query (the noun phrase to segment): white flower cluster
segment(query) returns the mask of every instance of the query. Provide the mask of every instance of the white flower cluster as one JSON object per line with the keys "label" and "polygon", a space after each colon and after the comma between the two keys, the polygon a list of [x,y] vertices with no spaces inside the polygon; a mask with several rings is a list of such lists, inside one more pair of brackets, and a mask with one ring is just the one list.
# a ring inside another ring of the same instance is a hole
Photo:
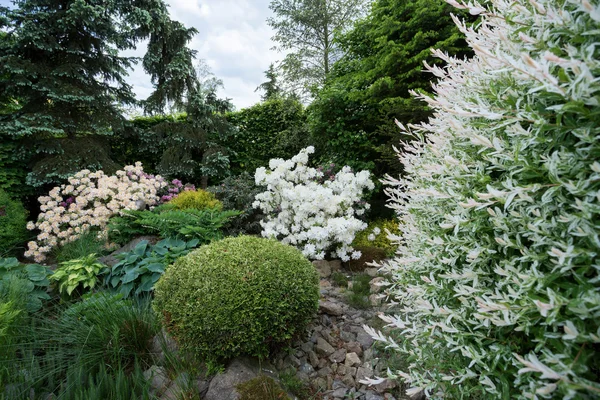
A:
{"label": "white flower cluster", "polygon": [[329,250],[332,257],[338,257],[345,261],[360,258],[361,254],[350,246],[357,232],[365,229],[367,225],[354,216],[363,214],[370,204],[361,201],[365,190],[371,190],[375,187],[367,170],[355,174],[347,166],[330,179],[320,183],[323,173],[313,168],[307,166],[309,155],[315,151],[312,146],[302,150],[290,160],[270,159],[268,171],[265,167],[256,169],[255,180],[257,185],[266,186],[267,190],[257,195],[252,207],[261,209],[267,216],[261,223],[263,236],[279,238],[282,242],[299,248],[306,257],[312,259],[323,259]]}
{"label": "white flower cluster", "polygon": [[144,173],[141,163],[137,162],[134,166],[127,166],[112,176],[105,175],[102,171],[92,172],[88,170],[83,170],[68,178],[68,183],[52,189],[47,196],[43,196],[39,198],[41,212],[36,223],[30,221],[26,227],[31,230],[38,228],[40,232],[37,237],[37,241],[30,241],[24,257],[33,257],[36,262],[43,262],[52,248],[74,241],[91,228],[96,226],[102,232],[110,217],[122,210],[129,209],[139,209],[157,204],[159,200],[158,191],[168,184],[162,177],[149,175]]}
{"label": "white flower cluster", "polygon": [[441,79],[434,86],[436,97],[418,96],[429,103],[435,114],[427,123],[402,129],[415,137],[399,155],[407,174],[400,179],[387,178],[393,206],[402,222],[397,257],[381,266],[393,276],[391,295],[399,314],[383,316],[391,330],[385,335],[369,329],[372,336],[411,361],[406,370],[389,374],[409,384],[408,395],[425,391],[428,398],[535,399],[600,399],[598,364],[600,357],[600,135],[600,45],[600,7],[597,0],[491,0],[484,3],[447,1],[482,17],[475,27],[456,21],[476,56],[470,59],[458,59],[434,52],[449,63],[445,68],[427,67]]}

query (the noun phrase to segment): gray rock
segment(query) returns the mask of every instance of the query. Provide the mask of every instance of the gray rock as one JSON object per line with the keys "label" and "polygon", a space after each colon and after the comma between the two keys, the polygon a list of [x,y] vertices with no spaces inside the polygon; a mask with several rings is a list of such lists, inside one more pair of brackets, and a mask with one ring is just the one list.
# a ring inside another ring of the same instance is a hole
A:
{"label": "gray rock", "polygon": [[321,278],[328,278],[331,274],[332,273],[331,268],[328,262],[324,260],[315,260],[312,262],[318,272]]}
{"label": "gray rock", "polygon": [[346,350],[347,349],[343,348],[335,351],[329,358],[330,361],[334,363],[340,363],[344,361],[346,357]]}
{"label": "gray rock", "polygon": [[385,400],[384,398],[375,392],[370,390],[367,390],[365,393],[365,400]]}
{"label": "gray rock", "polygon": [[373,350],[371,347],[364,352],[364,360],[365,362],[369,361],[373,359]]}
{"label": "gray rock", "polygon": [[315,352],[311,350],[307,352],[308,358],[309,361],[312,366],[316,368],[318,366],[319,362],[319,360]]}
{"label": "gray rock", "polygon": [[347,394],[348,390],[346,387],[342,387],[333,391],[333,393],[331,394],[334,398],[341,399],[345,398],[346,394]]}
{"label": "gray rock", "polygon": [[318,370],[317,373],[319,377],[326,377],[332,374],[333,372],[330,367],[326,366]]}
{"label": "gray rock", "polygon": [[165,358],[165,352],[172,356],[177,355],[179,351],[179,347],[177,343],[163,328],[160,333],[154,336],[151,347],[151,351],[154,355],[159,363],[162,364]]}
{"label": "gray rock", "polygon": [[358,342],[354,341],[352,341],[345,344],[345,348],[346,348],[348,352],[352,352],[356,353],[359,357],[363,354],[362,346]]}
{"label": "gray rock", "polygon": [[315,348],[317,353],[327,357],[334,353],[335,349],[326,340],[322,338],[318,338],[317,340],[317,344]]}
{"label": "gray rock", "polygon": [[336,390],[343,387],[345,388],[345,386],[342,381],[338,379],[334,379],[332,386],[332,389],[335,390]]}
{"label": "gray rock", "polygon": [[319,377],[311,381],[311,386],[316,390],[320,390],[322,391],[327,390],[327,380],[321,377]]}
{"label": "gray rock", "polygon": [[152,390],[160,394],[164,392],[167,388],[171,382],[166,372],[165,368],[155,365],[153,365],[147,370],[143,373],[145,379],[150,382]]}
{"label": "gray rock", "polygon": [[376,268],[365,268],[364,272],[368,275],[372,277],[376,277],[378,273],[378,269]]}
{"label": "gray rock", "polygon": [[299,367],[299,371],[304,373],[308,375],[315,371],[312,365],[307,362],[305,363],[304,363]]}
{"label": "gray rock", "polygon": [[396,399],[392,394],[388,393],[384,393],[384,399],[387,400],[396,400]]}
{"label": "gray rock", "polygon": [[331,260],[329,261],[329,265],[331,269],[332,272],[340,271],[342,266],[342,264],[341,260],[337,259],[335,260]]}
{"label": "gray rock", "polygon": [[424,392],[425,391],[421,391],[421,392],[415,394],[410,397],[410,400],[426,400],[426,396]]}
{"label": "gray rock", "polygon": [[319,310],[320,312],[335,316],[339,316],[343,314],[343,311],[341,305],[334,303],[330,301],[320,301],[319,306]]}
{"label": "gray rock", "polygon": [[210,380],[207,380],[199,378],[195,380],[195,386],[197,390],[197,392],[200,396],[200,398],[204,398],[209,388],[210,382]]}
{"label": "gray rock", "polygon": [[338,367],[337,372],[338,375],[343,376],[347,373],[347,368],[344,364],[340,364]]}
{"label": "gray rock", "polygon": [[306,342],[301,345],[301,349],[307,354],[309,354],[307,353],[313,350],[313,348],[314,344],[311,342]]}
{"label": "gray rock", "polygon": [[374,307],[379,306],[382,304],[383,297],[381,295],[377,294],[371,294],[369,297],[369,304]]}
{"label": "gray rock", "polygon": [[391,379],[387,379],[383,382],[378,384],[373,386],[373,387],[377,392],[382,393],[389,391],[397,387],[397,383]]}
{"label": "gray rock", "polygon": [[336,346],[339,340],[332,336],[329,329],[327,329],[323,331],[322,330],[321,334],[325,340],[333,346]]}
{"label": "gray rock", "polygon": [[347,373],[347,374],[343,376],[342,381],[345,385],[351,388],[355,387],[355,381],[353,377],[350,373]]}
{"label": "gray rock", "polygon": [[345,356],[345,363],[344,363],[346,367],[352,367],[358,365],[362,364],[361,363],[359,356],[355,353],[347,353]]}
{"label": "gray rock", "polygon": [[340,338],[345,341],[348,342],[355,341],[356,339],[356,334],[352,332],[344,331],[346,330],[341,330],[340,333]]}
{"label": "gray rock", "polygon": [[357,333],[357,340],[361,345],[364,348],[362,349],[366,349],[370,348],[374,341],[374,339],[361,328]]}
{"label": "gray rock", "polygon": [[240,397],[235,386],[257,377],[260,370],[257,364],[251,359],[239,357],[233,360],[226,369],[224,373],[216,375],[211,381],[204,400],[236,400]]}
{"label": "gray rock", "polygon": [[369,283],[371,293],[372,293],[376,294],[381,292],[382,291],[384,287],[379,284],[385,283],[385,279],[382,277],[374,277]]}
{"label": "gray rock", "polygon": [[356,382],[358,383],[366,378],[372,378],[373,374],[373,371],[371,367],[366,364],[365,365],[358,367],[358,369],[356,373]]}

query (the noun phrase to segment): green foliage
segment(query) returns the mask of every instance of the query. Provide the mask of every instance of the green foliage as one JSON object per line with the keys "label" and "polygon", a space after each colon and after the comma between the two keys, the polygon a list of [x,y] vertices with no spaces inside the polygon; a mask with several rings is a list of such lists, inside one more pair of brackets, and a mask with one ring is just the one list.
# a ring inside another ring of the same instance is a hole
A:
{"label": "green foliage", "polygon": [[227,235],[254,234],[259,234],[261,230],[260,221],[263,217],[261,210],[251,207],[256,195],[262,192],[262,188],[258,187],[255,183],[254,177],[246,172],[244,172],[239,175],[226,178],[222,181],[220,185],[208,187],[207,190],[213,193],[222,203],[225,210],[240,210],[240,214],[232,218],[223,228]]}
{"label": "green foliage", "polygon": [[[355,169],[368,169],[380,177],[385,173],[397,174],[401,172],[392,148],[401,139],[408,139],[399,134],[394,119],[406,124],[424,121],[431,115],[426,104],[410,97],[409,90],[428,91],[434,75],[423,72],[423,61],[435,66],[441,63],[429,52],[432,47],[460,57],[472,54],[450,15],[452,7],[442,0],[378,0],[373,3],[367,17],[356,22],[351,30],[335,37],[344,54],[333,66],[325,85],[309,108],[312,139],[322,161],[351,166]],[[466,13],[454,9],[456,14],[464,17]]]}
{"label": "green foliage", "polygon": [[150,293],[153,289],[155,284],[163,274],[166,267],[179,258],[185,255],[198,245],[199,240],[195,239],[185,242],[181,240],[171,239],[165,239],[152,246],[146,241],[140,241],[132,251],[123,253],[117,255],[119,262],[109,269],[107,274],[104,279],[104,285],[116,290],[125,297],[129,297],[132,293],[136,296],[144,295]]}
{"label": "green foliage", "polygon": [[213,193],[200,189],[196,190],[187,190],[180,193],[168,203],[180,210],[185,209],[196,209],[200,210],[207,209],[221,210],[223,207],[222,203],[216,199]]}
{"label": "green foliage", "polygon": [[160,327],[148,301],[143,300],[137,301],[124,300],[121,295],[112,296],[103,292],[84,296],[83,300],[68,307],[59,317],[51,327],[54,336],[60,347],[58,353],[52,356],[60,358],[60,363],[64,365],[75,363],[84,371],[92,374],[100,364],[115,368],[126,368],[133,367],[136,363],[148,367],[151,362],[151,347],[152,339],[159,331]]}
{"label": "green foliage", "polygon": [[27,213],[23,206],[19,201],[11,199],[9,195],[4,190],[0,189],[0,256],[13,255],[18,248],[24,245],[24,244],[30,236],[26,228],[27,220]]}
{"label": "green foliage", "polygon": [[361,309],[365,309],[371,306],[369,299],[369,295],[371,294],[369,282],[372,280],[372,277],[366,274],[353,275],[349,291],[346,296],[348,304],[355,308]]}
{"label": "green foliage", "polygon": [[229,358],[241,354],[265,357],[274,346],[288,341],[302,332],[316,311],[319,297],[318,286],[319,278],[314,266],[296,249],[271,239],[243,236],[234,238],[229,238],[203,246],[177,261],[169,267],[156,285],[154,307],[162,316],[165,325],[182,346],[207,359]]}
{"label": "green foliage", "polygon": [[237,386],[237,390],[240,395],[239,400],[290,400],[289,396],[287,396],[285,392],[277,383],[273,378],[264,375],[260,375]]}
{"label": "green foliage", "polygon": [[236,211],[223,211],[211,209],[198,210],[194,209],[175,210],[167,204],[151,211],[147,210],[137,211],[124,211],[121,217],[112,218],[109,222],[108,228],[109,232],[109,239],[118,243],[125,243],[129,241],[135,236],[156,234],[163,238],[176,238],[184,240],[198,239],[200,244],[207,243],[214,240],[218,240],[222,238],[221,228],[226,225],[229,220],[240,213]]}
{"label": "green foliage", "polygon": [[388,237],[388,232],[397,236],[400,232],[397,220],[387,220],[379,219],[369,223],[367,229],[358,232],[352,244],[355,247],[376,247],[384,250],[388,256],[393,256],[396,250],[397,246],[392,243]]}
{"label": "green foliage", "polygon": [[93,289],[96,285],[100,272],[107,266],[97,261],[96,254],[90,254],[82,258],[61,262],[55,272],[50,276],[50,280],[58,283],[58,289],[61,294],[66,294],[70,296],[74,290],[81,286],[84,289]]}
{"label": "green foliage", "polygon": [[[47,292],[50,282],[48,278],[52,273],[48,267],[36,264],[20,264],[16,258],[0,258],[0,294],[19,299],[22,303],[23,308],[29,312],[34,312],[39,310],[42,306],[42,300],[48,300],[50,297]],[[19,295],[10,295],[16,288],[20,288]]]}
{"label": "green foliage", "polygon": [[55,249],[54,254],[57,262],[61,262],[68,261],[85,257],[90,254],[94,253],[99,255],[107,252],[107,243],[105,239],[98,239],[98,231],[90,231],[83,234],[75,240]]}
{"label": "green foliage", "polygon": [[268,165],[270,159],[279,158],[288,159],[297,154],[299,150],[309,145],[309,134],[304,107],[299,101],[292,98],[284,98],[278,97],[235,112],[227,113],[227,119],[237,128],[237,132],[227,144],[236,154],[232,161],[234,173],[244,171],[253,174],[256,168]]}
{"label": "green foliage", "polygon": [[[13,8],[0,7],[0,15],[7,35],[0,42],[0,103],[5,104],[6,100],[17,101],[18,107],[2,107],[0,115],[0,142],[13,138],[20,147],[26,148],[33,157],[27,180],[30,185],[37,186],[54,183],[84,168],[112,173],[119,166],[111,159],[107,138],[122,131],[127,124],[122,108],[138,104],[131,87],[125,80],[128,70],[137,62],[137,58],[122,56],[120,52],[134,48],[143,40],[149,40],[147,52],[143,59],[144,70],[150,75],[155,89],[145,104],[147,110],[161,110],[169,103],[179,104],[195,90],[196,80],[192,61],[194,52],[185,47],[197,31],[170,20],[166,4],[160,0],[151,0],[133,3],[127,0],[110,0],[98,3],[69,0],[58,2],[42,0],[23,0],[15,3]],[[4,179],[9,185],[16,176],[9,171]]]}
{"label": "green foliage", "polygon": [[277,98],[281,96],[282,90],[280,86],[277,81],[277,72],[275,71],[275,67],[273,63],[271,63],[267,71],[265,71],[265,75],[268,80],[264,82],[257,87],[255,91],[262,91],[265,93],[260,97],[263,102]]}

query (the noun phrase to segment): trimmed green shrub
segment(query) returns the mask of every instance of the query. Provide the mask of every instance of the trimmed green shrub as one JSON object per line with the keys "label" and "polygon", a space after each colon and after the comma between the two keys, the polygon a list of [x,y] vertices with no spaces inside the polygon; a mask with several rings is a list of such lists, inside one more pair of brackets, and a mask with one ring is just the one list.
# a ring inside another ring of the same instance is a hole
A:
{"label": "trimmed green shrub", "polygon": [[256,195],[262,192],[264,189],[256,185],[254,177],[246,172],[244,172],[239,175],[227,177],[219,185],[208,187],[207,190],[215,194],[216,198],[221,201],[225,210],[240,210],[241,214],[231,219],[224,227],[224,231],[229,235],[252,234],[259,234],[261,231],[260,221],[264,216],[260,210],[252,207]]}
{"label": "trimmed green shrub", "polygon": [[371,331],[374,337],[400,352],[410,365],[405,371],[389,371],[409,385],[408,395],[423,391],[429,399],[600,399],[600,101],[600,18],[597,1],[518,0],[512,1],[493,0],[484,2],[449,2],[481,16],[481,22],[474,27],[459,25],[476,54],[472,59],[454,59],[436,50],[436,55],[448,62],[447,68],[427,68],[442,79],[434,86],[436,96],[418,95],[434,109],[434,117],[426,124],[405,128],[417,139],[398,154],[407,174],[400,179],[388,178],[390,203],[400,216],[402,233],[396,258],[385,264],[393,280],[390,293],[400,315],[382,317],[393,330],[392,337]]}
{"label": "trimmed green shrub", "polygon": [[216,199],[214,194],[199,188],[198,190],[187,190],[180,193],[174,198],[168,202],[177,209],[196,209],[200,210],[209,209],[221,210],[224,206],[220,201]]}
{"label": "trimmed green shrub", "polygon": [[12,199],[5,191],[0,189],[0,257],[8,255],[14,255],[17,248],[23,246],[30,236],[26,228],[27,220],[27,213],[21,202]]}
{"label": "trimmed green shrub", "polygon": [[318,275],[314,267],[297,249],[280,243],[275,240],[246,236],[226,239],[206,245],[181,258],[168,268],[155,287],[154,307],[162,316],[167,329],[173,334],[182,346],[209,360],[228,358],[242,354],[264,357],[277,345],[288,341],[297,334],[301,333],[316,312],[319,298]]}
{"label": "trimmed green shrub", "polygon": [[165,239],[152,246],[145,240],[139,242],[134,249],[129,252],[121,253],[116,256],[120,261],[107,271],[108,272],[104,279],[104,284],[112,289],[116,290],[124,296],[129,297],[132,292],[137,296],[147,294],[153,290],[155,284],[164,272],[166,267],[178,258],[187,254],[200,243],[197,238],[187,242],[175,239]]}

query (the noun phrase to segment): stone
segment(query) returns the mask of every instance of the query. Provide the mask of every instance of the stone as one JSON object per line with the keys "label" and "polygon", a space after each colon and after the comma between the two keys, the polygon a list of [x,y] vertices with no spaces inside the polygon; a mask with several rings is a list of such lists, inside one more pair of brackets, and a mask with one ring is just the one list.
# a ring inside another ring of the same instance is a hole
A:
{"label": "stone", "polygon": [[328,329],[321,332],[321,333],[324,339],[333,346],[336,346],[337,342],[338,344],[338,339],[332,336],[330,330]]}
{"label": "stone", "polygon": [[332,390],[336,390],[343,387],[345,388],[345,386],[341,380],[339,379],[334,379],[332,386]]}
{"label": "stone", "polygon": [[195,387],[197,388],[197,392],[200,396],[200,398],[204,398],[209,388],[210,382],[210,380],[207,380],[199,378],[195,381]]}
{"label": "stone", "polygon": [[364,348],[362,349],[366,349],[370,348],[374,341],[374,339],[361,328],[357,333],[357,340],[361,345]]}
{"label": "stone", "polygon": [[327,390],[327,380],[321,377],[319,377],[311,381],[311,385],[316,391],[320,390],[322,391]]}
{"label": "stone", "polygon": [[335,350],[332,345],[328,343],[325,339],[321,338],[317,338],[317,344],[315,347],[316,353],[327,357],[334,353],[336,351]]}
{"label": "stone", "polygon": [[373,359],[373,350],[371,347],[364,352],[364,360],[365,362],[369,361]]}
{"label": "stone", "polygon": [[331,395],[335,398],[340,399],[346,398],[345,397],[346,395],[348,391],[349,390],[345,387],[340,387],[342,388],[335,389]]}
{"label": "stone", "polygon": [[237,400],[239,397],[236,386],[258,376],[260,369],[254,361],[248,358],[238,357],[231,362],[223,373],[215,376],[211,381],[204,400]]}
{"label": "stone", "polygon": [[318,366],[319,362],[319,360],[315,352],[311,350],[311,351],[307,351],[308,359],[313,368],[315,368]]}
{"label": "stone", "polygon": [[324,314],[323,313],[320,317],[321,323],[324,326],[328,327],[332,326],[332,322],[330,317],[328,315]]}
{"label": "stone", "polygon": [[284,363],[288,365],[291,365],[297,368],[298,367],[300,367],[301,363],[301,362],[296,356],[292,355],[288,355],[285,360]]}
{"label": "stone", "polygon": [[337,371],[336,371],[338,375],[343,376],[347,373],[347,366],[346,368],[345,364],[340,364],[337,369]]}
{"label": "stone", "polygon": [[385,400],[384,398],[375,392],[370,390],[367,390],[365,393],[365,400]]}
{"label": "stone", "polygon": [[318,271],[321,278],[327,278],[331,276],[332,271],[328,261],[324,260],[315,260],[312,262],[316,269]]}
{"label": "stone", "polygon": [[330,301],[320,301],[319,304],[319,312],[320,312],[335,316],[339,316],[343,314],[343,311],[341,305],[337,303],[334,303]]}
{"label": "stone", "polygon": [[396,399],[393,395],[389,393],[385,393],[384,395],[384,399],[387,400],[396,400]]}
{"label": "stone", "polygon": [[369,301],[369,304],[372,306],[376,307],[381,305],[383,299],[381,295],[377,294],[372,294],[368,297]]}
{"label": "stone", "polygon": [[356,374],[356,382],[360,382],[366,378],[372,378],[373,374],[373,371],[371,367],[365,364],[365,365],[358,367]]}
{"label": "stone", "polygon": [[427,397],[426,396],[424,392],[425,391],[421,391],[417,393],[410,396],[410,400],[426,400]]}
{"label": "stone", "polygon": [[351,374],[347,373],[349,374],[344,375],[342,379],[342,381],[347,387],[351,387],[351,388],[355,387],[355,381]]}
{"label": "stone", "polygon": [[381,284],[385,282],[385,279],[382,277],[374,277],[369,283],[371,293],[375,294],[379,293],[383,290],[383,286]]}
{"label": "stone", "polygon": [[326,377],[332,374],[333,372],[330,367],[326,366],[317,371],[317,373],[319,377]]}
{"label": "stone", "polygon": [[175,355],[179,352],[179,347],[177,343],[163,328],[152,340],[151,351],[160,363],[164,361],[166,352],[170,355]]}
{"label": "stone", "polygon": [[155,365],[153,365],[147,370],[143,374],[145,379],[150,382],[151,389],[159,394],[164,392],[167,388],[170,383],[170,379],[169,379],[165,368]]}
{"label": "stone", "polygon": [[361,363],[359,356],[355,353],[351,352],[353,353],[347,353],[345,356],[345,363],[344,363],[346,367],[352,367],[356,365],[360,365]]}
{"label": "stone", "polygon": [[355,333],[346,331],[342,329],[340,332],[340,338],[345,341],[348,342],[355,341],[356,339],[356,337]]}
{"label": "stone", "polygon": [[372,277],[376,277],[378,273],[378,269],[376,268],[365,268],[364,271],[366,274]]}
{"label": "stone", "polygon": [[346,357],[346,350],[347,349],[343,348],[335,351],[329,358],[329,360],[333,363],[340,363],[344,361]]}
{"label": "stone", "polygon": [[301,349],[307,354],[308,354],[308,352],[312,351],[314,346],[312,342],[306,342],[301,345]]}
{"label": "stone", "polygon": [[319,361],[318,368],[320,369],[325,367],[329,364],[327,359],[323,358],[322,357]]}
{"label": "stone", "polygon": [[333,373],[336,373],[338,366],[338,364],[334,362],[334,363],[331,364],[330,367]]}
{"label": "stone", "polygon": [[356,353],[359,357],[363,354],[362,346],[358,342],[354,341],[351,341],[345,344],[345,346],[348,352],[352,352]]}
{"label": "stone", "polygon": [[382,393],[389,391],[397,387],[397,383],[391,379],[387,379],[383,382],[378,384],[373,386],[373,387],[377,392]]}
{"label": "stone", "polygon": [[315,371],[313,367],[310,363],[307,362],[300,365],[302,366],[299,367],[299,371],[304,373],[308,375]]}
{"label": "stone", "polygon": [[155,244],[161,239],[156,236],[142,236],[137,238],[136,238],[117,250],[111,253],[110,255],[98,258],[98,261],[112,267],[119,262],[117,255],[123,253],[128,252],[134,249],[141,241],[146,240],[151,245]]}

